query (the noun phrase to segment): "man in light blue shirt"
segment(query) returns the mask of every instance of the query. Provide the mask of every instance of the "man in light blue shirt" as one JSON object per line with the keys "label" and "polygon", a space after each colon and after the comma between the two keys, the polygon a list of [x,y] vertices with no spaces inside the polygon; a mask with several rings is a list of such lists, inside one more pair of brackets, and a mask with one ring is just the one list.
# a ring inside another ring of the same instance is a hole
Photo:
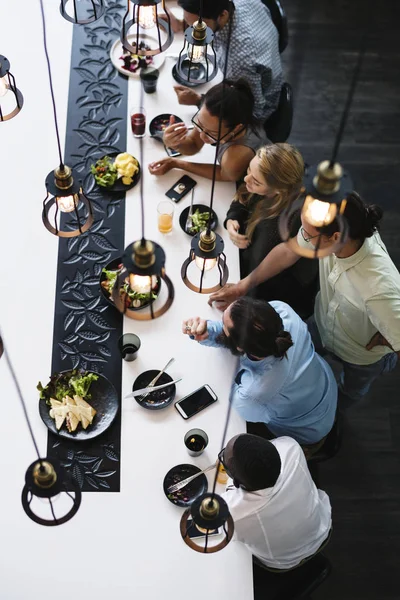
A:
{"label": "man in light blue shirt", "polygon": [[265,423],[275,436],[290,436],[303,445],[314,445],[321,441],[330,431],[334,423],[337,403],[337,386],[333,373],[327,363],[315,352],[307,326],[288,304],[278,301],[266,302],[244,296],[229,306],[223,314],[221,322],[204,320],[197,317],[184,320],[183,331],[205,346],[227,347],[235,354],[240,354],[239,369],[235,378],[232,398],[233,406],[246,421]]}

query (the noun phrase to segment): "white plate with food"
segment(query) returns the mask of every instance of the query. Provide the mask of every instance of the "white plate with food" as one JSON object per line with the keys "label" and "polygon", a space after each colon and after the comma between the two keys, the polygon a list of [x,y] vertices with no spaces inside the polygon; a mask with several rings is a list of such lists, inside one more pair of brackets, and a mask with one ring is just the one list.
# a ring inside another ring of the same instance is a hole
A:
{"label": "white plate with food", "polygon": [[[110,56],[111,61],[115,68],[122,74],[128,77],[132,77],[139,78],[140,74],[139,55],[130,53],[128,50],[124,50],[120,39],[117,39],[111,47]],[[153,56],[141,56],[140,58],[144,59],[148,67],[152,67],[159,69],[163,65],[165,58],[165,53],[161,53]],[[141,41],[146,49],[154,48],[157,44],[157,40],[154,38],[147,35],[141,35]],[[133,34],[127,36],[128,41],[132,46],[135,45],[135,35]]]}

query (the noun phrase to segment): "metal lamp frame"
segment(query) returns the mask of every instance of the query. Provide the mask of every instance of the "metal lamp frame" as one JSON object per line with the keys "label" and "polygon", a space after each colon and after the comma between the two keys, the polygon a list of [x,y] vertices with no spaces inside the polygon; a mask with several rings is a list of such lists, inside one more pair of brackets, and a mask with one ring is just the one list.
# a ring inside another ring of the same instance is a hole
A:
{"label": "metal lamp frame", "polygon": [[[226,261],[226,256],[224,252],[224,243],[222,237],[214,233],[215,237],[216,237],[214,249],[207,251],[201,250],[201,233],[196,234],[192,239],[191,246],[188,257],[184,262],[181,268],[181,277],[184,283],[188,288],[197,293],[208,294],[215,292],[225,285],[229,276],[229,270]],[[203,288],[203,283],[205,271],[205,260],[217,258],[216,268],[217,266],[219,273],[219,284],[210,288]],[[198,286],[191,282],[188,277],[187,272],[189,265],[197,258],[205,259],[201,270],[200,280]]]}
{"label": "metal lamp frame", "polygon": [[[60,8],[60,12],[63,17],[68,21],[72,23],[81,25],[84,24],[88,24],[96,21],[103,16],[105,11],[105,7],[104,0],[87,0],[87,2],[91,4],[93,11],[93,17],[85,19],[78,19],[77,0],[61,0]],[[67,13],[66,9],[67,3],[72,1],[74,8],[74,17],[72,17]]]}
{"label": "metal lamp frame", "polygon": [[10,63],[8,59],[4,56],[0,55],[0,78],[6,77],[8,81],[7,88],[14,95],[16,106],[11,112],[5,115],[4,114],[1,107],[1,97],[0,100],[0,122],[10,120],[18,114],[22,108],[24,102],[22,93],[20,91],[16,86],[15,79],[10,70]]}
{"label": "metal lamp frame", "polygon": [[[193,34],[195,30],[194,26],[191,26],[186,29],[185,34],[184,46],[180,52],[176,66],[176,75],[184,82],[194,85],[199,85],[211,81],[216,75],[218,71],[216,54],[213,43],[214,35],[211,29],[207,27],[204,39],[196,39]],[[190,80],[190,75],[194,65],[199,64],[193,61],[194,46],[209,46],[214,54],[208,54],[207,49],[204,55],[205,63],[205,77]],[[184,63],[188,64],[187,75],[183,69],[183,65]],[[213,69],[210,75],[209,73],[209,66],[211,65]]]}
{"label": "metal lamp frame", "polygon": [[[127,0],[127,9],[123,19],[121,33],[121,41],[123,48],[134,54],[142,56],[154,56],[163,52],[172,44],[174,38],[171,23],[170,16],[165,6],[165,0],[132,0],[133,8],[132,18],[130,18],[131,6],[131,0]],[[139,23],[140,15],[140,8],[146,6],[155,6],[156,22],[155,26],[157,30],[158,42],[158,48],[151,50],[144,50],[139,48],[141,40],[141,31]],[[136,47],[131,44],[127,39],[131,28],[136,24]],[[157,5],[162,3],[162,9],[167,18],[167,22],[160,18],[159,19]],[[168,36],[162,45],[160,29]]]}
{"label": "metal lamp frame", "polygon": [[[193,502],[192,506],[183,513],[180,523],[180,529],[181,535],[185,543],[192,549],[200,553],[207,554],[214,553],[219,551],[226,547],[231,540],[234,532],[234,522],[227,505],[220,495],[214,494],[206,493]],[[222,527],[225,535],[224,540],[213,546],[208,546],[209,536],[209,532]],[[201,530],[205,530],[205,542],[204,547],[196,544],[190,536],[190,530],[196,528],[197,525]],[[214,517],[206,518],[202,512],[202,508],[211,502],[215,502],[218,506],[218,510]],[[188,528],[188,520],[191,516],[191,523]]]}

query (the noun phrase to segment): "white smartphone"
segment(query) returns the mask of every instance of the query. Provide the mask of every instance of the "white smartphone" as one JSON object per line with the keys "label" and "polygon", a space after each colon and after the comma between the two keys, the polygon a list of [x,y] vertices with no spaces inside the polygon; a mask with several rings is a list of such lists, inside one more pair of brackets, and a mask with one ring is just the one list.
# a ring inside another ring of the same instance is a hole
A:
{"label": "white smartphone", "polygon": [[175,403],[175,407],[183,418],[187,419],[191,417],[217,401],[217,397],[209,385],[206,384],[192,393]]}

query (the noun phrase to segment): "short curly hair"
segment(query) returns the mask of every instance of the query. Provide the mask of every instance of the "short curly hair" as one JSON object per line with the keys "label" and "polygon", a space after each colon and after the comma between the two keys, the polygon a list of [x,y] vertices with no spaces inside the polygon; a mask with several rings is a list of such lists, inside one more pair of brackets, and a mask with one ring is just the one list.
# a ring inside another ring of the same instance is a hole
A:
{"label": "short curly hair", "polygon": [[277,483],[281,470],[281,460],[278,452],[275,446],[269,441],[259,436],[248,434],[243,434],[238,436],[233,445],[233,454],[229,468],[232,468],[232,472],[236,480],[243,485],[246,490],[251,491],[255,491],[272,487]]}

